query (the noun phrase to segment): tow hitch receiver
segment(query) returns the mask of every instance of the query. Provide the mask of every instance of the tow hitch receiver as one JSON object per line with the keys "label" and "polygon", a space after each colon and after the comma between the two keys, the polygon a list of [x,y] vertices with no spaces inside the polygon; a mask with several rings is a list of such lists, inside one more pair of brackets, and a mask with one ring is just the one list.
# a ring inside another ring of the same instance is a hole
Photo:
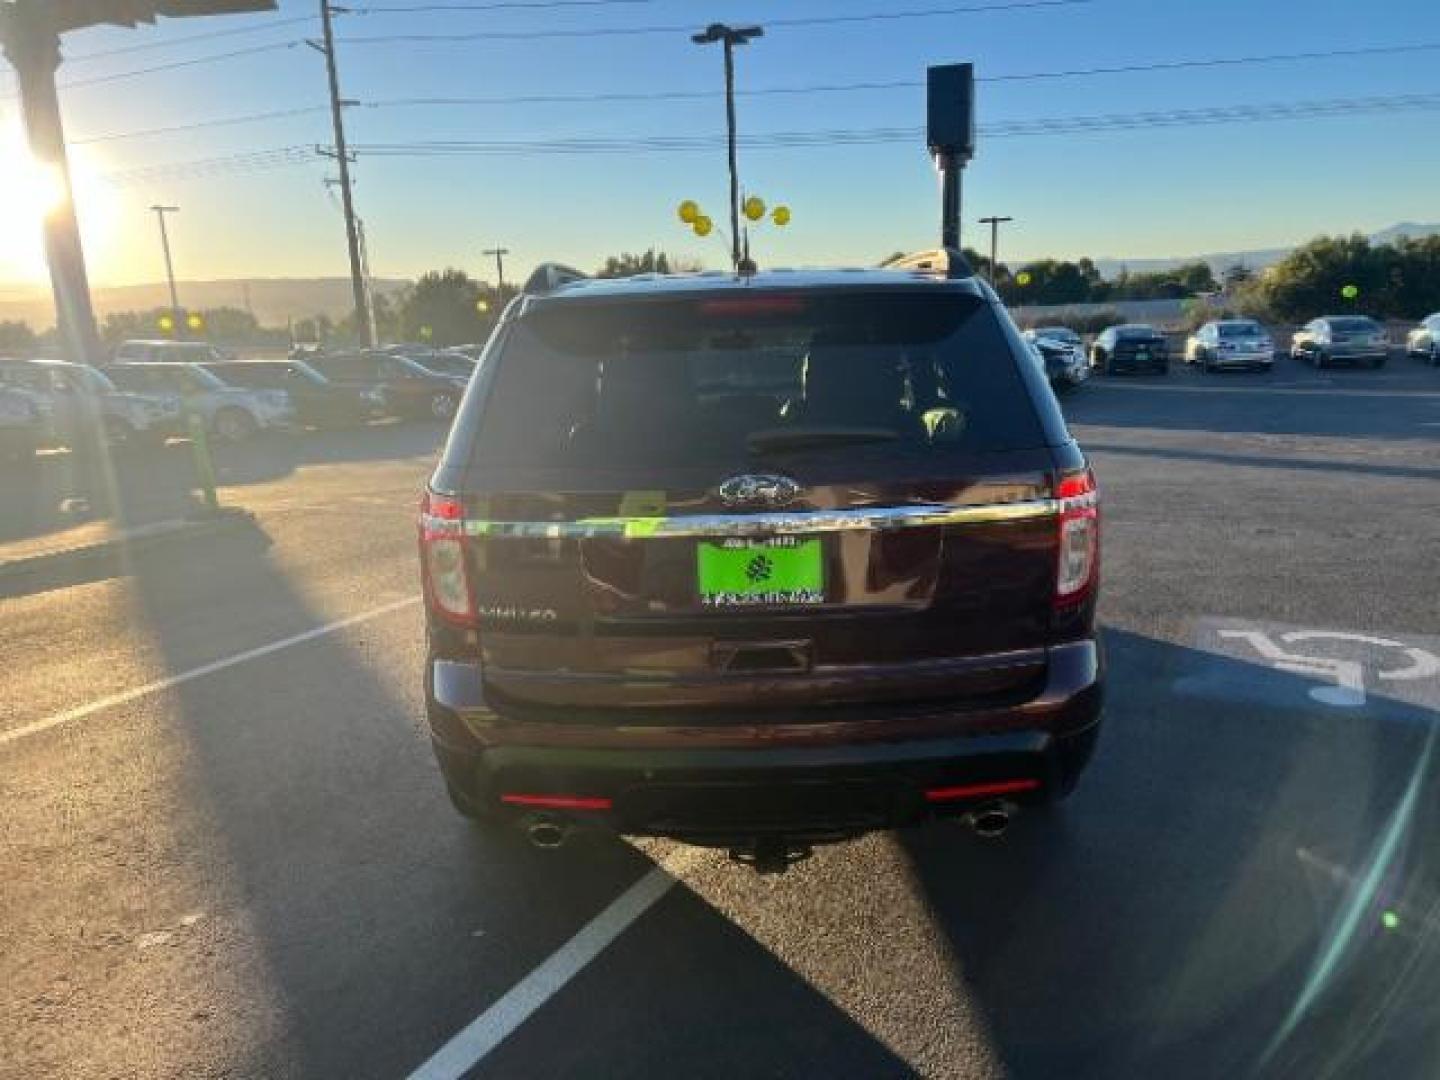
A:
{"label": "tow hitch receiver", "polygon": [[812,856],[814,850],[810,845],[792,842],[783,836],[758,836],[750,845],[729,848],[729,857],[735,862],[752,867],[756,872],[763,875],[782,874],[791,866]]}

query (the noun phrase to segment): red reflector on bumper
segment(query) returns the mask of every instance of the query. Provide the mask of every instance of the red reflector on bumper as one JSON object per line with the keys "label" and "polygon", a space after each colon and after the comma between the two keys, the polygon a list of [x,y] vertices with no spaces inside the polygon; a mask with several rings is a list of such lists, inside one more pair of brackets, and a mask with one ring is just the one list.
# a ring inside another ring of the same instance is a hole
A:
{"label": "red reflector on bumper", "polygon": [[1029,778],[962,785],[929,789],[924,793],[928,802],[940,802],[1016,793],[1037,790],[1041,785],[1038,779]]}
{"label": "red reflector on bumper", "polygon": [[520,806],[545,809],[603,811],[612,809],[612,802],[611,798],[561,795],[514,794],[502,794],[499,799],[503,803]]}

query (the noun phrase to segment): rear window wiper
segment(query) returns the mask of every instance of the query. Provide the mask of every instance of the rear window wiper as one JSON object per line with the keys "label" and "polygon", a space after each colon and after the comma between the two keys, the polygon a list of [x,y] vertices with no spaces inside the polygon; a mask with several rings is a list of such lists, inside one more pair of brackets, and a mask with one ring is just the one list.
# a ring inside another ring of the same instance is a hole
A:
{"label": "rear window wiper", "polygon": [[897,441],[900,437],[896,431],[886,428],[827,426],[804,427],[799,426],[791,428],[776,428],[753,431],[746,435],[746,448],[752,452],[769,452],[832,446]]}

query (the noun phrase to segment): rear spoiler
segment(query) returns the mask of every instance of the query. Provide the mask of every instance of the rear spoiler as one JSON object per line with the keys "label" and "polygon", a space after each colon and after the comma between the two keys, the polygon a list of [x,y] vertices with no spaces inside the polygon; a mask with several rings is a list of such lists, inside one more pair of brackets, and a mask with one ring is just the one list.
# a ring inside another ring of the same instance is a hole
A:
{"label": "rear spoiler", "polygon": [[963,253],[957,249],[940,248],[897,257],[882,264],[882,268],[925,272],[950,280],[957,280],[974,277],[974,272]]}
{"label": "rear spoiler", "polygon": [[556,263],[543,263],[536,267],[523,286],[522,295],[536,296],[549,294],[568,284],[587,279],[588,275],[571,267]]}

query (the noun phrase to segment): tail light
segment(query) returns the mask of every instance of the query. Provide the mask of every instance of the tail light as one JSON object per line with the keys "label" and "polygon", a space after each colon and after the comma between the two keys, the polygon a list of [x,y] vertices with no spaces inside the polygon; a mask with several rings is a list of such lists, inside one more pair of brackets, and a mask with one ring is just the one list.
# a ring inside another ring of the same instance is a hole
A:
{"label": "tail light", "polygon": [[445,618],[466,625],[474,625],[476,617],[466,569],[463,510],[460,500],[451,496],[437,494],[427,490],[420,505],[419,528],[423,578],[426,595],[432,609]]}
{"label": "tail light", "polygon": [[1082,599],[1092,592],[1098,577],[1100,536],[1099,531],[1099,497],[1093,471],[1087,470],[1062,477],[1056,489],[1056,495],[1060,503],[1058,559],[1055,600],[1057,604],[1068,604]]}

